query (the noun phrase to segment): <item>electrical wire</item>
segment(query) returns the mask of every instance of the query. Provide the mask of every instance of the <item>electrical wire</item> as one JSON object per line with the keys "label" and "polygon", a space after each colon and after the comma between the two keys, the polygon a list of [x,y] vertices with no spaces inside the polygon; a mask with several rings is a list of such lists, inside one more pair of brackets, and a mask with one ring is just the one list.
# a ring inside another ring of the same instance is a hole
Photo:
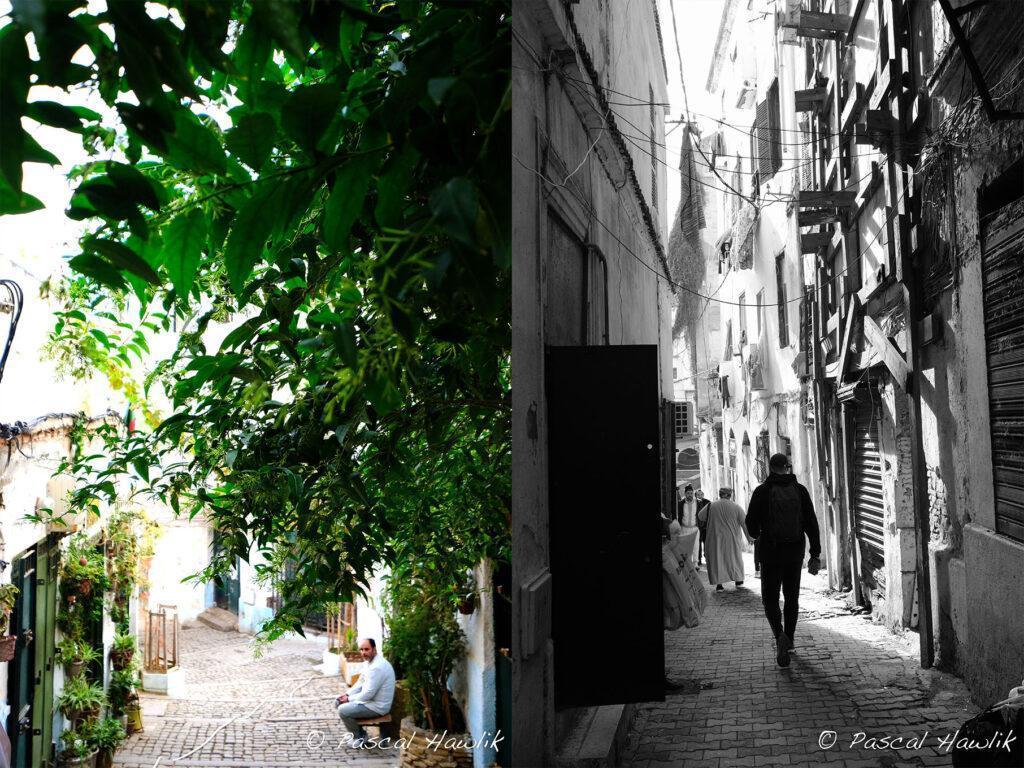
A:
{"label": "electrical wire", "polygon": [[[626,252],[644,267],[660,278],[662,274],[654,269],[610,228],[596,213],[593,207],[569,186],[567,189],[587,211],[595,222],[601,226]],[[669,278],[665,278],[669,284],[695,296],[724,305],[742,306],[737,302],[713,298],[674,281]],[[528,165],[514,152],[512,157],[521,167],[537,176],[546,183],[553,185],[556,183],[537,170]],[[861,258],[886,230],[886,226],[880,226],[877,232],[858,253],[853,261],[859,263]],[[778,307],[804,301],[806,295],[782,302],[763,304],[762,307]],[[829,283],[849,271],[849,265],[828,278]],[[906,185],[903,192],[897,200],[897,205],[905,197],[910,186]],[[892,222],[892,216],[885,216],[884,224]],[[824,286],[817,290],[825,291]],[[895,211],[897,206],[892,206]]]}

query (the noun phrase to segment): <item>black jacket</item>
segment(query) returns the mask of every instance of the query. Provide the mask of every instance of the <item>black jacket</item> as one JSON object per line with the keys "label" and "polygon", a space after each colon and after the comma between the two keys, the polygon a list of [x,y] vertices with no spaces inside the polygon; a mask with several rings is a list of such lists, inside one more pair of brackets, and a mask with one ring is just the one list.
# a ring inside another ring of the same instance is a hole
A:
{"label": "black jacket", "polygon": [[[795,484],[801,501],[801,514],[803,531],[809,540],[811,557],[819,557],[821,552],[819,528],[811,499],[808,490],[796,481],[795,475],[771,473],[765,482],[755,489],[751,497],[745,521],[747,531],[752,538],[758,538],[769,513],[769,485],[774,484]],[[799,546],[799,550],[803,552],[803,541]]]}

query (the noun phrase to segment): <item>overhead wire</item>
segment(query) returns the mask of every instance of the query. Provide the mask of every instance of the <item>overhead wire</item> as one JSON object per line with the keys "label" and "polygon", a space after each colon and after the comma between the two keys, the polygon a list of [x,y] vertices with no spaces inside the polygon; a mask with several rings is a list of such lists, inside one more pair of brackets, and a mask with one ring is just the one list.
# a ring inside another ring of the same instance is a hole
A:
{"label": "overhead wire", "polygon": [[[644,267],[660,278],[662,274],[653,268],[627,244],[599,217],[591,204],[575,192],[570,186],[566,188],[591,215],[592,219],[603,229],[632,257]],[[716,298],[701,293],[671,279],[666,277],[668,283],[686,292],[709,301],[731,306],[747,306],[736,302]],[[526,170],[536,175],[548,184],[556,183],[538,170],[527,165],[517,154],[513,153],[513,159]],[[886,230],[886,226],[880,226],[874,236],[856,255],[855,259],[858,264],[861,258]],[[762,307],[779,307],[804,301],[804,294],[799,297],[782,302],[762,304]],[[827,281],[831,282],[846,273],[849,269],[849,263],[844,269],[830,276]],[[910,186],[906,186],[897,201],[897,205],[905,197]],[[884,217],[884,224],[889,224],[895,214]],[[822,291],[826,290],[824,286],[820,289],[814,289]],[[894,212],[897,206],[893,206]]]}

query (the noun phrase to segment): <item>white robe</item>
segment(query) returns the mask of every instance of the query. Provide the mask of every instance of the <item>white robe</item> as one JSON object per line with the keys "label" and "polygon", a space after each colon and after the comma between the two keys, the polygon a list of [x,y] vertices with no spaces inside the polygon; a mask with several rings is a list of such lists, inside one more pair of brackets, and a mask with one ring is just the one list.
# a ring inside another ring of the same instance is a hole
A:
{"label": "white robe", "polygon": [[745,529],[745,513],[741,506],[730,500],[719,499],[701,510],[702,520],[706,515],[707,523],[707,538],[705,544],[705,552],[709,584],[716,585],[731,582],[743,581],[745,577],[742,556],[742,545],[744,538],[749,541]]}

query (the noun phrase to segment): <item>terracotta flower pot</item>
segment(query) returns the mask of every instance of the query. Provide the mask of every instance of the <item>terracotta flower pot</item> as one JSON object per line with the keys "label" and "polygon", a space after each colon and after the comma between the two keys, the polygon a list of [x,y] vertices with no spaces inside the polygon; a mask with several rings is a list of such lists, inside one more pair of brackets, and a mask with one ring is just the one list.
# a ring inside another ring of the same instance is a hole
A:
{"label": "terracotta flower pot", "polygon": [[99,750],[96,756],[95,764],[96,768],[112,768],[113,764],[114,754],[112,750],[102,749],[104,750]]}
{"label": "terracotta flower pot", "polygon": [[76,758],[66,756],[66,753],[61,753],[59,765],[63,768],[94,768],[97,754],[98,753],[94,752],[84,757]]}
{"label": "terracotta flower pot", "polygon": [[134,650],[129,650],[125,651],[111,651],[110,654],[111,663],[115,670],[121,670],[127,668],[130,664],[134,654]]}
{"label": "terracotta flower pot", "polygon": [[363,658],[361,653],[357,651],[353,652],[349,651],[345,651],[344,655],[347,662],[362,662]]}
{"label": "terracotta flower pot", "polygon": [[81,675],[84,668],[86,666],[84,661],[75,661],[64,666],[66,678],[71,679],[79,677]]}
{"label": "terracotta flower pot", "polygon": [[468,734],[442,734],[416,727],[411,718],[404,718],[401,724],[400,737],[402,746],[399,765],[403,768],[473,768],[473,757],[471,751],[460,745],[469,742],[471,738]]}
{"label": "terracotta flower pot", "polygon": [[17,640],[17,635],[7,635],[0,638],[0,662],[8,662],[14,659]]}

